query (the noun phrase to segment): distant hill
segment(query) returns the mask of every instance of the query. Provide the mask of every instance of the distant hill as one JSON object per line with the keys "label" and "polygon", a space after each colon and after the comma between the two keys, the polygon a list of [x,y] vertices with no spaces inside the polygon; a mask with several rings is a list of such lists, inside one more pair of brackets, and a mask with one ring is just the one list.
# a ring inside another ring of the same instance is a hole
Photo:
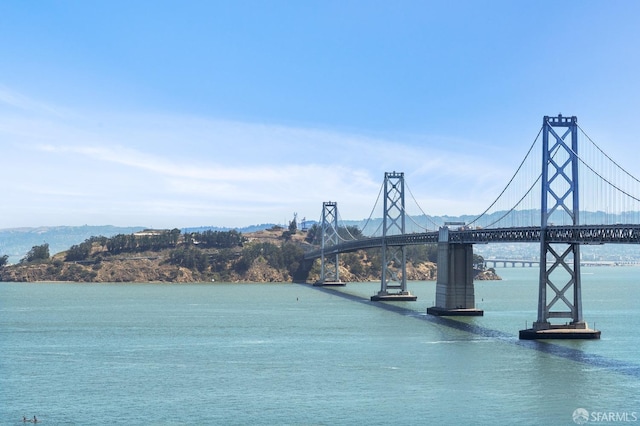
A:
{"label": "distant hill", "polygon": [[101,236],[110,237],[119,234],[130,234],[145,229],[144,227],[88,226],[59,226],[28,228],[20,228],[0,229],[0,255],[9,255],[9,263],[16,263],[20,261],[33,246],[48,243],[51,255],[68,249],[72,246],[83,242],[87,239],[93,236]]}
{"label": "distant hill", "polygon": [[239,232],[244,234],[248,233],[252,233],[264,230],[273,228],[275,226],[283,226],[270,223],[266,224],[262,224],[249,226],[241,228],[222,227],[214,226],[207,226],[193,227],[183,228],[180,230],[184,233],[197,232],[203,232],[208,230],[215,231],[226,231],[235,230]]}

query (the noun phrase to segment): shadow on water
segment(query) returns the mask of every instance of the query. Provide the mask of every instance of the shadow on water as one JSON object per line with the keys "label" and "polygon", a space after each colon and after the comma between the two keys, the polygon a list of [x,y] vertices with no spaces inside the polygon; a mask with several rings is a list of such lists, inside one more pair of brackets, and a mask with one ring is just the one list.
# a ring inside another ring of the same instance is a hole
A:
{"label": "shadow on water", "polygon": [[435,324],[448,327],[480,336],[495,339],[510,344],[563,358],[594,367],[606,369],[634,377],[640,379],[640,366],[633,364],[603,357],[599,355],[587,353],[583,351],[558,345],[548,341],[522,340],[515,336],[496,330],[455,320],[450,318],[419,314],[416,311],[388,303],[371,301],[367,298],[342,292],[337,289],[306,284],[300,284],[332,295],[363,304]]}

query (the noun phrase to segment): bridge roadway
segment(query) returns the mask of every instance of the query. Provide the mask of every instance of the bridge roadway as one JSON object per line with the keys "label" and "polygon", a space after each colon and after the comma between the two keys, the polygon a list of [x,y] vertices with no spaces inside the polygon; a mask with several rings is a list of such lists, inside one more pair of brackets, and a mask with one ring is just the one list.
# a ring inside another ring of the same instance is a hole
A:
{"label": "bridge roadway", "polygon": [[[546,242],[551,243],[606,244],[604,243],[640,244],[640,224],[617,224],[611,225],[548,226],[546,230]],[[526,242],[540,242],[542,231],[540,227],[511,227],[507,228],[481,229],[449,230],[449,243],[458,244],[472,244]],[[387,236],[385,242],[387,246],[396,246],[430,244],[438,243],[439,231],[406,234]],[[351,252],[363,249],[382,247],[383,237],[372,237],[364,239],[351,241],[324,248],[324,256],[335,254]],[[304,258],[309,260],[321,257],[322,249],[306,252]]]}
{"label": "bridge roadway", "polygon": [[492,266],[497,268],[500,263],[506,268],[508,264],[512,267],[516,267],[516,265],[521,265],[521,267],[533,267],[534,265],[539,266],[539,260],[515,259],[484,259],[484,266],[487,267]]}

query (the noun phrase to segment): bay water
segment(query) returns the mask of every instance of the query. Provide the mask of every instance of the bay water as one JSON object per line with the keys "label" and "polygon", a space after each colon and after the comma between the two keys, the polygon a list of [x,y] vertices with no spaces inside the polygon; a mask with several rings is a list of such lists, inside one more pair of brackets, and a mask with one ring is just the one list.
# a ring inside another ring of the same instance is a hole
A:
{"label": "bay water", "polygon": [[503,281],[476,282],[476,302],[486,315],[472,318],[439,318],[425,315],[435,296],[435,282],[409,282],[409,289],[419,297],[417,302],[381,303],[368,300],[380,288],[380,283],[351,283],[343,288],[322,288],[298,284],[130,284],[50,283],[0,283],[0,424],[22,424],[23,416],[50,425],[162,424],[167,425],[282,425],[565,424],[588,423],[640,423],[640,267],[583,267],[583,315],[590,326],[602,330],[602,339],[586,341],[519,341],[518,332],[536,319],[538,268],[496,268]]}

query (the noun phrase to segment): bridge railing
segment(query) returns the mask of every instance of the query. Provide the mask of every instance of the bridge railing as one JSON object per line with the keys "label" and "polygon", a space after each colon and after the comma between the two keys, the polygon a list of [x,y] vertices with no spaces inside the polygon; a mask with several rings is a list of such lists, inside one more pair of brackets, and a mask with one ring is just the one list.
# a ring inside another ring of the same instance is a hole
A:
{"label": "bridge railing", "polygon": [[568,243],[591,244],[617,243],[636,244],[640,243],[640,225],[634,224],[619,224],[615,225],[587,225],[573,226],[551,227],[547,229],[548,242],[563,242]]}

